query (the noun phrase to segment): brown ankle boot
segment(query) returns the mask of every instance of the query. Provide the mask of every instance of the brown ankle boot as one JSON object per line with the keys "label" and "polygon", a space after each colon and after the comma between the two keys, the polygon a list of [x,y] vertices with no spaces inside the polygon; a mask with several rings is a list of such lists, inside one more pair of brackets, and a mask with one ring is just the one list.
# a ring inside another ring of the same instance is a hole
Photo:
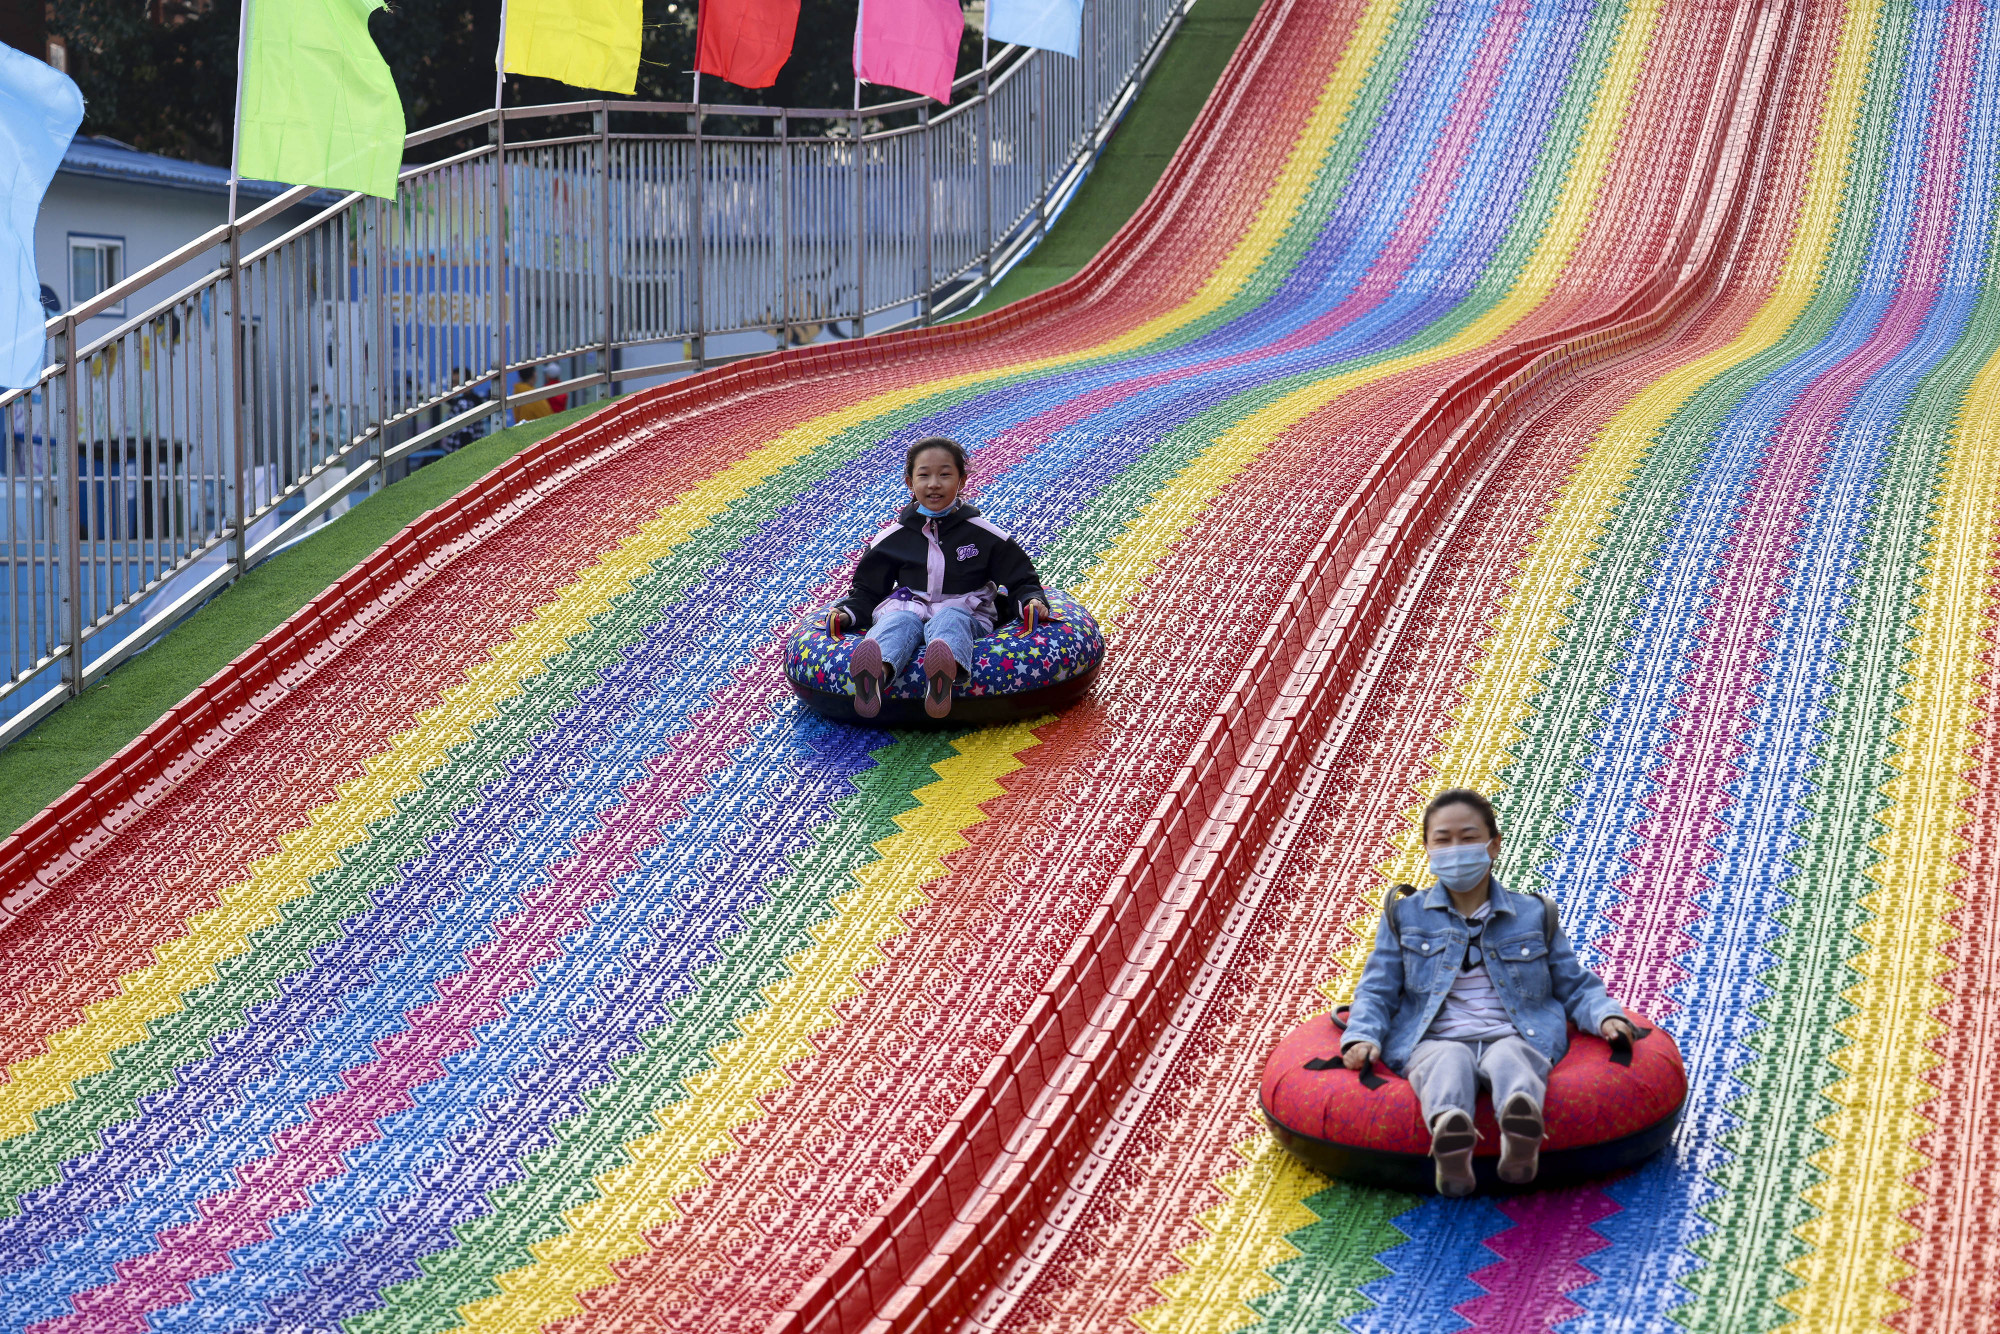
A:
{"label": "brown ankle boot", "polygon": [[1542,1112],[1526,1094],[1516,1093],[1499,1113],[1499,1124],[1502,1131],[1502,1147],[1496,1174],[1504,1183],[1519,1185],[1532,1182],[1537,1175],[1539,1150],[1545,1131]]}
{"label": "brown ankle boot", "polygon": [[1449,1197],[1463,1197],[1471,1194],[1477,1186],[1472,1161],[1477,1135],[1471,1118],[1463,1111],[1454,1110],[1440,1114],[1433,1123],[1431,1153],[1435,1161],[1437,1193]]}

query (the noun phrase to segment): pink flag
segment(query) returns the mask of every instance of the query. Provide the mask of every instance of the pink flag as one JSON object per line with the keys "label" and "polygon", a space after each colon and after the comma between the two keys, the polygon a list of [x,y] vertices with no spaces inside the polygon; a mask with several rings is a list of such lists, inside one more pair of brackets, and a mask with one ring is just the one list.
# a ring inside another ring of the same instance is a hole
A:
{"label": "pink flag", "polygon": [[854,65],[858,80],[906,89],[948,104],[964,21],[957,0],[862,0],[855,38]]}

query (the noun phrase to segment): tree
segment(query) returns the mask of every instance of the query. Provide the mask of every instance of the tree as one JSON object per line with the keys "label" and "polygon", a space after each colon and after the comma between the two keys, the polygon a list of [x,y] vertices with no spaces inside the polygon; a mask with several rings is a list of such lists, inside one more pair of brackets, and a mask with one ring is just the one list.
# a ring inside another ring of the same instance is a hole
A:
{"label": "tree", "polygon": [[54,0],[49,12],[49,34],[67,38],[69,71],[86,99],[82,133],[108,135],[143,149],[185,159],[227,165],[233,121],[237,25],[234,7],[210,7],[183,0],[151,4],[128,0]]}

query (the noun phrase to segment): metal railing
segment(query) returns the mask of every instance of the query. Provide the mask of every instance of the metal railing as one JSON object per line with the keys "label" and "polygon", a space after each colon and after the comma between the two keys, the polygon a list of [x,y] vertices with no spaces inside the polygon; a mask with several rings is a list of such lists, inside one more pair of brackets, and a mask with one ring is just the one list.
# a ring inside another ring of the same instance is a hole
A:
{"label": "metal railing", "polygon": [[[0,392],[7,562],[0,592],[0,745],[12,740],[260,560],[399,471],[482,433],[493,419],[559,394],[576,403],[769,348],[921,324],[975,304],[1040,237],[1082,180],[1192,0],[1087,0],[1082,60],[1006,46],[955,85],[950,107],[916,98],[846,109],[591,101],[486,112],[410,135],[405,148],[482,143],[403,172],[394,201],[349,195],[260,246],[248,239],[319,193],[301,186],[214,230],[48,323],[51,361],[35,384]],[[180,268],[220,251],[220,263],[169,298],[88,338],[82,326]]]}

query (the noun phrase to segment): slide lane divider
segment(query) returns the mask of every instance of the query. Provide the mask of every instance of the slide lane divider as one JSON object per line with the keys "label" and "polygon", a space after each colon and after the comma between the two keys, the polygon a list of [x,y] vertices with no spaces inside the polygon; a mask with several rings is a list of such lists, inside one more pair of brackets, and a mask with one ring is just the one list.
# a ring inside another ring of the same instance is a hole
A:
{"label": "slide lane divider", "polygon": [[1769,128],[1758,97],[1742,97],[1753,49],[1761,81],[1789,7],[1768,2],[1735,14],[1732,94],[1711,113],[1705,185],[1686,197],[1706,206],[1672,261],[1611,313],[1507,347],[1444,388],[1382,454],[1367,480],[1335,515],[1086,926],[1008,1044],[900,1188],[771,1325],[771,1331],[930,1328],[934,1313],[973,1304],[1027,1246],[1028,1234],[1071,1178],[1197,974],[1227,902],[1234,902],[1288,803],[1288,795],[1364,662],[1400,587],[1456,493],[1508,427],[1549,401],[1548,392],[1602,361],[1639,355],[1684,327],[1715,288],[1746,233],[1744,197],[1754,184],[1742,168],[1758,126]]}
{"label": "slide lane divider", "polygon": [[1454,498],[1451,511],[1416,560],[1410,577],[1399,585],[1384,615],[1382,631],[1370,642],[1314,754],[1302,772],[1243,886],[1214,932],[1199,969],[1101,1134],[1094,1140],[1031,1243],[969,1322],[975,1328],[999,1329],[1044,1274],[1061,1246],[1076,1235],[1078,1226],[1133,1140],[1148,1122],[1151,1103],[1195,1036],[1208,1031],[1208,1007],[1225,988],[1240,948],[1257,934],[1252,928],[1300,839],[1311,835],[1314,811],[1382,673],[1392,663],[1391,649],[1429,585],[1430,573],[1465,518],[1510,458],[1521,435],[1513,431]]}
{"label": "slide lane divider", "polygon": [[[1500,639],[1487,649],[1500,657],[1489,657],[1467,694],[1470,701],[1458,716],[1463,720],[1455,730],[1465,735],[1447,741],[1445,750],[1434,762],[1435,775],[1426,785],[1428,791],[1465,781],[1482,787],[1490,784],[1498,767],[1517,762],[1528,765],[1542,782],[1560,784],[1567,781],[1547,765],[1535,766],[1531,758],[1518,750],[1532,740],[1536,731],[1525,722],[1524,706],[1514,696],[1541,690],[1560,690],[1560,681],[1551,680],[1538,687],[1545,674],[1534,665],[1537,659],[1548,665],[1540,645],[1544,632],[1522,630],[1517,619],[1529,614],[1518,606],[1507,614],[1517,622],[1510,632],[1504,625],[1499,628]],[[1600,456],[1587,463],[1585,475],[1603,478],[1594,489],[1613,484],[1622,490],[1634,460],[1647,449],[1662,420],[1693,391],[1694,386],[1714,374],[1717,367],[1737,361],[1757,345],[1748,333],[1726,348],[1701,356],[1681,371],[1670,372],[1666,380],[1657,380],[1613,421],[1635,416],[1630,425],[1610,427],[1611,440],[1593,447]],[[1398,1224],[1439,1244],[1455,1241],[1459,1250],[1454,1259],[1466,1268],[1449,1270],[1456,1275],[1479,1264],[1473,1257],[1483,1247],[1510,1254],[1515,1244],[1504,1231],[1489,1237],[1467,1236],[1461,1231],[1452,1238],[1438,1236],[1438,1220],[1424,1221],[1437,1210],[1426,1207],[1423,1218]],[[1574,1217],[1551,1218],[1541,1213],[1532,1227],[1560,1226],[1568,1235],[1564,1245],[1577,1248],[1567,1255],[1573,1266],[1585,1254],[1602,1249],[1602,1224],[1576,1226]],[[1572,536],[1565,539],[1550,537],[1541,540],[1561,540],[1572,554],[1555,558],[1552,569],[1567,565],[1590,544],[1588,534],[1598,521],[1587,517],[1564,525],[1558,522],[1544,533],[1559,533],[1565,525]],[[1554,1300],[1550,1306],[1534,1311],[1518,1308],[1505,1314],[1511,1321],[1559,1319],[1566,1290],[1541,1287],[1535,1291]],[[1521,798],[1511,803],[1510,841],[1517,848],[1538,843],[1531,827],[1535,822],[1524,818]],[[1569,574],[1522,574],[1531,586],[1538,580],[1543,591],[1541,607],[1573,582]],[[1477,1272],[1480,1282],[1489,1287],[1511,1285],[1505,1270],[1489,1266]],[[1390,868],[1394,878],[1405,878],[1416,854],[1412,836],[1404,853]],[[1408,1308],[1395,1306],[1395,1298],[1384,1298],[1388,1303],[1378,1314],[1385,1322],[1408,1317]],[[1797,59],[1808,62],[1799,68],[1813,70],[1814,53],[1809,49],[1779,62],[1788,67]],[[1497,1320],[1502,1314],[1492,1303],[1483,1303],[1468,1312],[1478,1317],[1492,1316]],[[1407,1300],[1412,1295],[1407,1276],[1393,1286],[1397,1295]],[[1767,95],[1761,100],[1780,108],[1777,115],[1787,115],[1783,108],[1791,99]],[[1730,300],[1741,302],[1742,294],[1740,284],[1732,285]],[[1288,1310],[1296,1323],[1304,1308],[1292,1303]],[[1594,1209],[1604,1208],[1602,1189],[1590,1193],[1598,1202]],[[1762,184],[1766,173],[1758,168],[1750,174]],[[1587,1198],[1578,1198],[1578,1209],[1589,1213]],[[1613,1189],[1612,1203],[1625,1203],[1624,1197]],[[1591,434],[1602,441],[1606,428],[1597,428]],[[1635,1285],[1628,1283],[1621,1289],[1629,1297]],[[1350,981],[1356,960],[1345,971]],[[1546,608],[1533,614],[1538,618],[1550,613]],[[1313,1281],[1324,1287],[1327,1280],[1316,1276]],[[1663,1275],[1671,1292],[1671,1274]],[[1592,1260],[1591,1269],[1600,1269],[1599,1261]],[[1514,1286],[1516,1295],[1525,1295],[1520,1287]],[[1554,1259],[1544,1250],[1541,1259]],[[1414,808],[1409,813],[1414,831]],[[1497,1212],[1511,1212],[1504,1204]],[[1335,1226],[1336,1219],[1329,1218],[1328,1227]],[[1502,809],[1510,808],[1503,796]],[[1577,697],[1570,692],[1572,706]],[[1603,613],[1615,617],[1616,611]]]}
{"label": "slide lane divider", "polygon": [[[1532,682],[1542,679],[1532,659],[1541,655],[1538,648],[1532,654],[1521,652],[1538,642],[1542,632],[1522,631],[1518,622],[1512,632],[1513,644],[1510,648],[1505,639],[1489,649],[1502,655],[1481,669],[1484,683],[1473,686],[1458,732],[1464,735],[1449,740],[1435,764],[1438,773],[1429,790],[1463,781],[1483,786],[1491,782],[1497,767],[1507,763],[1505,756],[1515,752],[1521,736],[1523,706],[1509,697],[1525,689],[1533,693]],[[1730,348],[1701,357],[1689,369],[1670,374],[1666,381],[1657,381],[1624,414],[1638,413],[1638,420],[1629,428],[1625,442],[1617,442],[1617,427],[1613,427],[1611,450],[1588,465],[1589,472],[1614,480],[1628,472],[1633,451],[1646,448],[1657,427],[1645,425],[1646,418],[1662,414],[1673,401],[1685,398],[1692,388],[1691,377],[1696,382],[1715,372],[1714,368],[1740,355],[1734,342]],[[1523,834],[1524,823],[1519,814],[1520,801],[1515,801],[1511,840],[1518,848],[1538,842],[1532,833]],[[1600,1244],[1590,1234],[1597,1227],[1571,1229],[1570,1240],[1580,1249],[1570,1258],[1578,1259],[1584,1246],[1595,1250]],[[1481,1281],[1491,1285],[1505,1285],[1504,1272],[1488,1268],[1481,1272]],[[1580,536],[1568,539],[1573,553],[1581,551],[1582,534],[1588,531],[1588,523],[1583,529],[1572,525],[1570,531]],[[1394,865],[1406,871],[1418,854],[1411,847]],[[1545,589],[1559,591],[1571,581],[1565,576],[1542,584]],[[1461,1246],[1461,1255],[1471,1255],[1485,1238],[1464,1238],[1471,1244]],[[1554,772],[1545,766],[1539,772],[1544,782],[1564,782]],[[1494,1237],[1505,1251],[1510,1245],[1502,1232]],[[1393,1319],[1393,1303],[1380,1312],[1384,1319]],[[1497,690],[1498,697],[1479,704],[1480,698]],[[1759,100],[1769,104],[1779,101],[1767,95]],[[1398,1292],[1408,1294],[1407,1285],[1398,1285]],[[1569,564],[1570,556],[1559,557],[1561,564]],[[1518,608],[1509,615],[1517,617],[1525,614]],[[1763,172],[1751,173],[1761,184]],[[1657,415],[1653,404],[1663,410]],[[1531,581],[1537,576],[1523,575]],[[1561,1226],[1572,1228],[1566,1220]],[[1425,1215],[1436,1212],[1426,1208]]]}

